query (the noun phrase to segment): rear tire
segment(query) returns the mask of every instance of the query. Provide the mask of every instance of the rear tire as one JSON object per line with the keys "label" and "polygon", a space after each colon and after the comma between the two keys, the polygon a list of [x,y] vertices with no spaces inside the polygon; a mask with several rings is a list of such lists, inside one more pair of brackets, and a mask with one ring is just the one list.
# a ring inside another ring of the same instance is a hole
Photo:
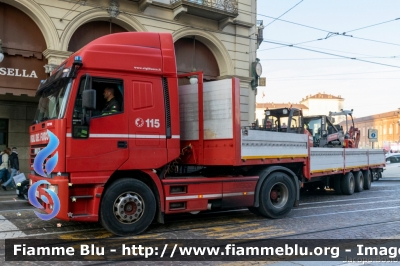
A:
{"label": "rear tire", "polygon": [[291,178],[287,174],[279,172],[275,172],[270,175],[263,183],[261,187],[260,194],[260,205],[258,209],[259,213],[264,216],[270,218],[274,219],[281,218],[290,212],[295,202],[296,197],[296,193],[295,186]]}
{"label": "rear tire", "polygon": [[343,176],[341,184],[341,187],[343,194],[347,195],[351,195],[354,193],[355,185],[355,181],[354,176],[350,171]]}
{"label": "rear tire", "polygon": [[362,171],[362,172],[364,179],[364,188],[365,190],[369,190],[371,186],[372,178],[372,176],[370,170],[366,170]]}
{"label": "rear tire", "polygon": [[360,172],[362,171],[358,171],[354,173],[355,186],[354,191],[355,192],[362,192],[364,189],[364,178],[362,173]]}
{"label": "rear tire", "polygon": [[144,183],[135,179],[125,178],[116,181],[107,188],[102,199],[100,207],[100,220],[103,226],[106,229],[116,235],[122,236],[139,234],[145,230],[152,222],[156,211],[156,201],[152,190]]}

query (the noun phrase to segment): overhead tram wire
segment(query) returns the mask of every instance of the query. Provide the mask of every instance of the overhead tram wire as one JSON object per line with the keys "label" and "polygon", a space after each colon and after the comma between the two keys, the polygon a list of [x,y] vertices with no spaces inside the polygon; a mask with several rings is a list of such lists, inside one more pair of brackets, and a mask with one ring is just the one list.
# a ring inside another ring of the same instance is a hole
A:
{"label": "overhead tram wire", "polygon": [[287,13],[298,5],[302,2],[304,1],[302,0],[288,10],[281,15],[277,18],[276,18],[268,24],[264,26],[264,28],[270,25],[276,21],[278,19]]}
{"label": "overhead tram wire", "polygon": [[[275,59],[261,59],[259,60],[268,61],[292,61],[309,60],[334,60],[347,59],[345,58],[292,58],[286,59],[282,58],[279,58]],[[365,57],[357,57],[363,59],[367,58],[382,59],[399,59],[400,57],[398,56],[389,56],[385,57],[381,56],[382,57],[376,56],[369,56]]]}
{"label": "overhead tram wire", "polygon": [[380,65],[392,67],[396,68],[400,68],[400,66],[397,66],[386,64],[370,61],[356,58],[355,57],[351,57],[340,55],[324,52],[310,49],[302,47],[292,45],[288,45],[280,43],[267,41],[263,41],[263,42],[275,44],[280,45],[284,45],[286,46],[295,48],[309,51],[324,54],[349,59],[363,62]]}
{"label": "overhead tram wire", "polygon": [[[371,57],[376,55],[372,55],[357,53],[344,51],[340,50],[325,48],[316,47],[312,46],[303,46],[305,47],[314,48],[322,50],[334,51],[339,52],[353,54],[366,56],[370,56]],[[285,45],[289,46],[298,46],[298,44],[293,44],[287,43],[285,44],[285,42],[275,40],[265,39],[267,40],[280,43],[284,43],[278,48],[285,48]],[[260,51],[262,50],[257,50]]]}
{"label": "overhead tram wire", "polygon": [[400,71],[400,70],[390,70],[388,71],[375,71],[357,72],[351,72],[332,74],[323,74],[315,75],[297,76],[278,77],[273,78],[269,78],[269,80],[289,79],[297,78],[314,77],[335,76],[354,75],[368,74],[375,73],[381,73],[396,72]]}
{"label": "overhead tram wire", "polygon": [[[340,36],[351,37],[357,39],[375,42],[392,45],[400,46],[400,44],[397,44],[380,41],[369,39],[351,36],[346,34],[348,33],[356,31],[367,28],[391,22],[398,20],[400,20],[400,18],[398,18],[383,22],[374,24],[367,26],[348,31],[346,31],[342,33],[330,31],[298,23],[285,20],[265,15],[256,13],[258,14],[257,15],[269,18],[273,18],[275,22],[277,20],[284,22],[300,26],[328,33],[329,36],[325,37],[326,38],[321,38],[314,40],[298,43],[296,45],[323,40],[324,40],[331,37]],[[281,48],[286,47],[284,46],[280,46],[276,47],[260,50],[259,51],[269,50]],[[243,12],[246,13],[255,13],[253,12]]]}

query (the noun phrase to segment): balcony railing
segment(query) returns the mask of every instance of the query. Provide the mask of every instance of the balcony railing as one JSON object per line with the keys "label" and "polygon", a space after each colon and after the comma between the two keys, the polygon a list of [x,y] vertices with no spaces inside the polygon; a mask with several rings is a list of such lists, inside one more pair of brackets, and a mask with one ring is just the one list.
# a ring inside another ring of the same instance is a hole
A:
{"label": "balcony railing", "polygon": [[170,0],[173,8],[177,8],[181,6],[188,10],[185,13],[189,14],[207,18],[211,19],[220,20],[228,18],[234,18],[238,16],[238,0]]}

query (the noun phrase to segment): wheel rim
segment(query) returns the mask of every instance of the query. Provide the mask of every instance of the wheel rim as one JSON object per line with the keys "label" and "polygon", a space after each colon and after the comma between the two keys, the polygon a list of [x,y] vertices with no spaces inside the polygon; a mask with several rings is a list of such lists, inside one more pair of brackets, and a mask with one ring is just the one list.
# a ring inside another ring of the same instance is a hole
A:
{"label": "wheel rim", "polygon": [[349,185],[350,190],[354,190],[355,184],[354,176],[352,179],[350,176],[350,183],[349,181],[350,185],[349,183],[350,187]]}
{"label": "wheel rim", "polygon": [[363,188],[364,184],[364,178],[362,174],[360,172],[359,176],[359,180],[360,188]]}
{"label": "wheel rim", "polygon": [[140,195],[133,192],[125,192],[118,196],[114,203],[114,214],[118,221],[125,224],[129,224],[134,223],[139,220],[142,216],[144,212],[144,208],[145,208],[143,199]]}
{"label": "wheel rim", "polygon": [[277,208],[280,208],[284,206],[287,202],[289,197],[289,193],[288,189],[286,185],[282,183],[276,183],[271,189],[269,194],[270,196],[270,200],[273,206]]}

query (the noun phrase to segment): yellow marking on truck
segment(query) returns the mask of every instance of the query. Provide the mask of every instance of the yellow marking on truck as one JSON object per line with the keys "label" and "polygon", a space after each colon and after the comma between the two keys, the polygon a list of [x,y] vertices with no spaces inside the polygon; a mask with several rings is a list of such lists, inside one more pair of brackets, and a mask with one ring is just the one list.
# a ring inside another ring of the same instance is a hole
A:
{"label": "yellow marking on truck", "polygon": [[247,156],[242,156],[242,159],[246,159],[244,160],[251,159],[275,159],[292,158],[307,158],[308,156],[308,154],[294,154],[292,155],[268,155],[267,157],[267,155]]}
{"label": "yellow marking on truck", "polygon": [[341,171],[344,169],[342,168],[327,168],[329,169],[323,169],[310,171],[311,173],[315,173],[330,172]]}

